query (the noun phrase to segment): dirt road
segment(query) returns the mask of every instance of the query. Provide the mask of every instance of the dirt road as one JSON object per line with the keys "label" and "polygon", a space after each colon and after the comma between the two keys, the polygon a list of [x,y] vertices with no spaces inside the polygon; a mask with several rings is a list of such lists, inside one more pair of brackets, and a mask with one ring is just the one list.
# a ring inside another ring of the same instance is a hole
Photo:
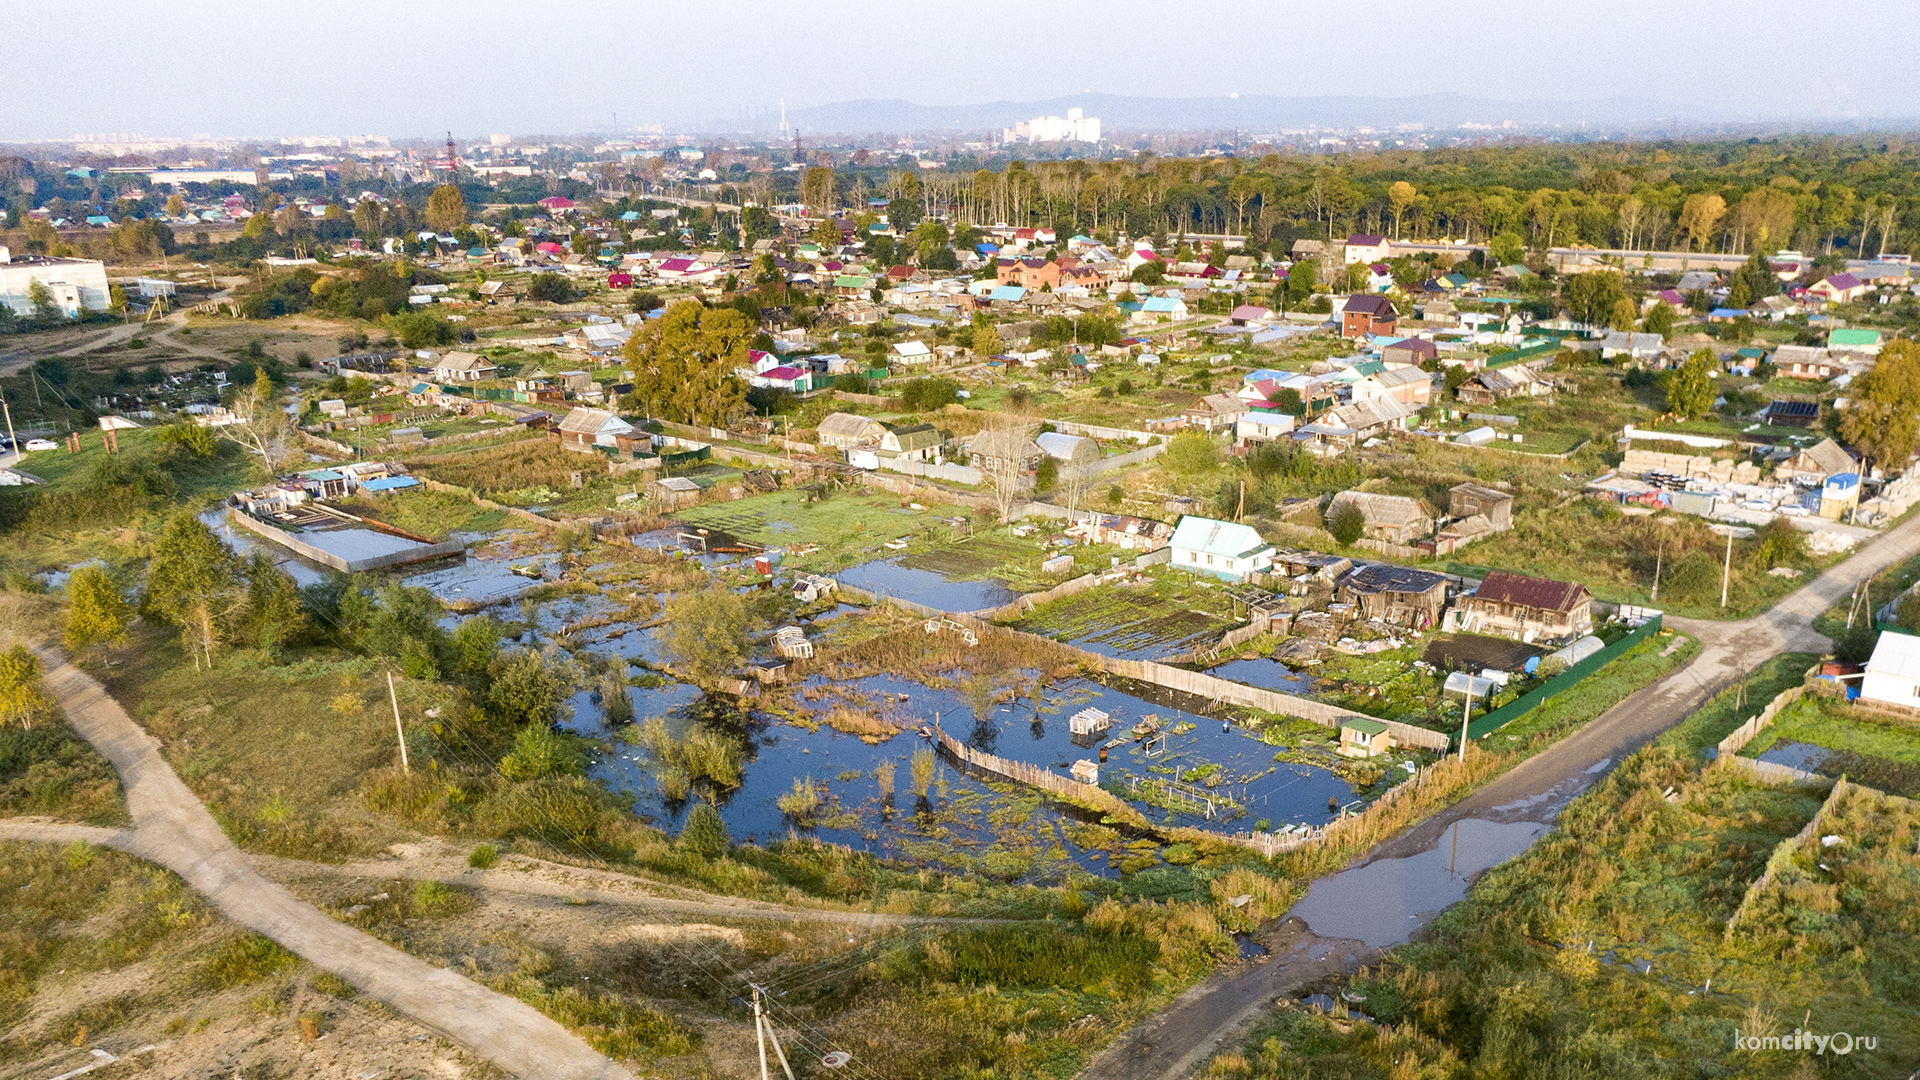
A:
{"label": "dirt road", "polygon": [[[1279,996],[1292,994],[1337,970],[1350,972],[1409,935],[1459,897],[1483,869],[1525,851],[1573,798],[1651,738],[1689,716],[1710,697],[1782,651],[1824,651],[1830,642],[1811,628],[1811,620],[1851,594],[1860,582],[1920,551],[1920,516],[1867,543],[1858,553],[1797,590],[1763,615],[1731,623],[1669,618],[1666,625],[1700,640],[1702,650],[1688,665],[1635,693],[1590,723],[1423,823],[1377,846],[1340,872],[1317,881],[1267,944],[1271,956],[1251,966],[1217,975],[1187,992],[1168,1009],[1142,1022],[1089,1063],[1080,1080],[1179,1080],[1216,1049],[1233,1041]],[[1458,845],[1467,836],[1468,863],[1460,864]],[[1370,944],[1359,938],[1384,925],[1386,930]]]}
{"label": "dirt road", "polygon": [[95,680],[49,649],[40,654],[49,671],[44,681],[77,731],[110,761],[121,775],[133,828],[74,834],[74,838],[102,841],[171,869],[229,918],[260,933],[397,1010],[467,1046],[516,1077],[627,1080],[631,1074],[534,1009],[444,969],[434,967],[336,921],[257,872],[161,756],[158,745]]}

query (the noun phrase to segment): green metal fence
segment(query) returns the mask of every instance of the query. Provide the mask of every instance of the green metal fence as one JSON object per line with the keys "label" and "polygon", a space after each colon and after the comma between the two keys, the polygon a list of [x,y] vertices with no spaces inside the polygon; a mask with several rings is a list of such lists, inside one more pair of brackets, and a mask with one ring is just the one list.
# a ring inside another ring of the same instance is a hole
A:
{"label": "green metal fence", "polygon": [[1663,617],[1656,615],[1646,623],[1630,632],[1624,637],[1548,680],[1540,686],[1512,702],[1469,722],[1467,729],[1469,738],[1478,741],[1551,700],[1573,689],[1590,676],[1662,628]]}

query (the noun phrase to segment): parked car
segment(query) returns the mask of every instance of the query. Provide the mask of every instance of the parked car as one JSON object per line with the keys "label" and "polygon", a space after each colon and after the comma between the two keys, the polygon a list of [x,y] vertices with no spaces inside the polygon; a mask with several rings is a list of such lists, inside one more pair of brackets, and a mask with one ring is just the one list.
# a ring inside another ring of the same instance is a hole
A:
{"label": "parked car", "polygon": [[36,438],[26,442],[25,450],[29,452],[53,450],[58,449],[58,444],[49,440]]}

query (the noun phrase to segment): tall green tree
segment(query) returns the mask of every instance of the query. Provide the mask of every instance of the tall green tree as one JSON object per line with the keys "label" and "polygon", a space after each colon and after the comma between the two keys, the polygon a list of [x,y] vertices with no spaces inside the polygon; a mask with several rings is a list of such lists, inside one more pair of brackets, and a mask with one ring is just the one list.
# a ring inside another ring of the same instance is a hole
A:
{"label": "tall green tree", "polygon": [[183,648],[194,657],[197,670],[205,662],[210,668],[215,650],[229,640],[235,616],[244,608],[248,594],[241,561],[192,513],[183,511],[168,521],[151,555],[146,586],[146,608],[181,630]]}
{"label": "tall green tree", "polygon": [[680,592],[666,604],[664,613],[669,627],[666,650],[678,668],[696,681],[703,682],[735,673],[747,656],[748,614],[743,600],[728,587],[715,583],[705,588]]}
{"label": "tall green tree", "polygon": [[650,322],[624,346],[622,355],[634,365],[634,390],[622,400],[624,409],[673,422],[722,426],[746,413],[746,383],[735,371],[746,363],[755,325],[735,308],[708,308],[695,301],[683,301],[670,306],[662,318]]}
{"label": "tall green tree", "polygon": [[1704,348],[1694,353],[1669,377],[1666,388],[1667,410],[1686,419],[1695,419],[1708,413],[1711,409],[1716,395],[1712,373],[1717,362],[1713,350]]}
{"label": "tall green tree", "polygon": [[1854,382],[1855,393],[1840,417],[1841,437],[1872,462],[1892,472],[1902,467],[1914,452],[1920,436],[1920,343],[1900,339],[1888,345],[1880,354],[1873,369]]}

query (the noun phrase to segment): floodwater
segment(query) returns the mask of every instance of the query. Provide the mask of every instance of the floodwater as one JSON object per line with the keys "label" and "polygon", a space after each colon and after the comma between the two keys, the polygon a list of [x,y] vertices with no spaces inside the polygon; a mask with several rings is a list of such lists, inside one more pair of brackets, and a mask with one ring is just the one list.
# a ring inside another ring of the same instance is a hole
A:
{"label": "floodwater", "polygon": [[1462,899],[1479,874],[1526,851],[1550,825],[1531,821],[1496,822],[1470,818],[1454,822],[1430,849],[1405,858],[1381,859],[1317,880],[1288,914],[1302,918],[1319,937],[1358,939],[1375,948],[1406,943],[1414,933],[1450,905]]}
{"label": "floodwater", "polygon": [[1206,673],[1215,677],[1277,692],[1306,695],[1313,693],[1314,681],[1310,674],[1295,671],[1284,664],[1269,658],[1238,659],[1209,669]]}
{"label": "floodwater", "polygon": [[559,561],[558,554],[547,553],[514,559],[483,559],[469,556],[464,563],[406,577],[402,583],[407,586],[428,588],[437,599],[449,604],[460,603],[484,606],[508,600],[542,583],[539,579],[532,579],[512,573],[511,567],[532,565],[546,572]]}
{"label": "floodwater", "polygon": [[1756,756],[1757,760],[1811,772],[1816,771],[1832,753],[1828,748],[1791,739],[1781,739]]}
{"label": "floodwater", "polygon": [[998,579],[954,581],[935,571],[905,567],[895,557],[870,562],[845,570],[836,575],[840,581],[874,594],[899,598],[949,612],[973,612],[1005,605],[1020,595]]}
{"label": "floodwater", "polygon": [[345,527],[336,529],[306,530],[296,534],[299,540],[350,562],[403,552],[427,546],[416,541],[371,529],[355,527]]}
{"label": "floodwater", "polygon": [[242,557],[247,558],[257,551],[264,552],[278,568],[285,572],[298,584],[303,586],[320,582],[332,571],[328,568],[300,557],[282,546],[267,541],[251,533],[235,528],[228,519],[226,507],[222,506],[198,514],[199,520],[215,533],[228,547]]}

